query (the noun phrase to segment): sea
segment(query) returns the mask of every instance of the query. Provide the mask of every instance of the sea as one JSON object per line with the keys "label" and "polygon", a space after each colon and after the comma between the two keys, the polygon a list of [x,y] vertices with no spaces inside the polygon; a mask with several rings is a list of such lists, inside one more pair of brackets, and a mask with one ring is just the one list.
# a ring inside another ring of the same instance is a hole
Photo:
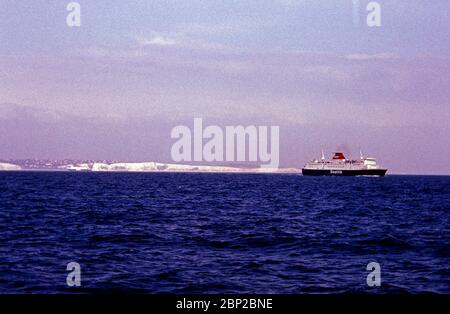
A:
{"label": "sea", "polygon": [[[450,293],[450,176],[325,177],[310,177],[286,174],[141,173],[0,172],[0,293],[34,294],[61,293],[99,294],[107,293],[262,293],[306,294],[362,293],[366,294]],[[79,285],[67,284],[74,268],[66,267],[71,263],[78,265]],[[374,285],[374,277],[380,280]]]}

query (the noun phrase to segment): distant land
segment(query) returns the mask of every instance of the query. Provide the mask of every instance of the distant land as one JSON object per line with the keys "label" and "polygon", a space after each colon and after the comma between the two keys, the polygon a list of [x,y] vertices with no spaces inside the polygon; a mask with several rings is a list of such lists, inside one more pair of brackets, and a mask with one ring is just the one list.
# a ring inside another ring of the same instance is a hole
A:
{"label": "distant land", "polygon": [[86,160],[70,160],[72,159],[56,160],[22,159],[16,160],[0,160],[0,171],[29,171],[36,170],[59,171],[90,172],[201,172],[224,173],[301,173],[301,169],[295,168],[274,168],[242,167],[194,165],[163,163],[150,161],[146,162],[128,162],[101,160],[102,161]]}

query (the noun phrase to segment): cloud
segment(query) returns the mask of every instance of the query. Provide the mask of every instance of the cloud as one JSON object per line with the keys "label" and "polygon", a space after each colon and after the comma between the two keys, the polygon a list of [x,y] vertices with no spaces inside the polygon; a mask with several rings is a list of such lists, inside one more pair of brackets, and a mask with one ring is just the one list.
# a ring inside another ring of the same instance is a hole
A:
{"label": "cloud", "polygon": [[382,60],[395,59],[399,58],[399,55],[392,53],[381,53],[377,54],[350,54],[345,56],[346,59],[351,60]]}
{"label": "cloud", "polygon": [[152,32],[151,36],[146,36],[141,34],[134,36],[135,40],[140,47],[173,47],[194,49],[217,50],[224,50],[229,48],[223,45],[201,39],[191,37],[183,33],[179,32],[175,32],[168,34],[163,34]]}
{"label": "cloud", "polygon": [[355,121],[368,125],[442,125],[448,116],[448,88],[450,63],[448,59],[423,56],[407,57],[390,53],[345,55],[326,53],[271,51],[259,52],[211,49],[193,49],[193,43],[179,41],[175,49],[167,49],[154,45],[119,50],[91,49],[77,57],[43,62],[24,58],[0,60],[0,67],[8,76],[0,76],[0,101],[23,103],[36,103],[36,91],[39,91],[39,101],[50,105],[54,108],[68,108],[87,115],[108,111],[118,115],[131,114],[158,114],[184,116],[203,114],[209,117],[227,114],[234,116],[253,116],[257,113],[299,122],[314,122],[326,120],[330,123],[351,123]]}
{"label": "cloud", "polygon": [[164,35],[154,32],[148,37],[143,35],[139,35],[135,37],[135,38],[137,42],[140,46],[147,46],[151,45],[156,46],[173,46],[179,44],[176,39],[172,37],[169,35]]}
{"label": "cloud", "polygon": [[171,29],[166,32],[152,31],[149,33],[143,33],[133,36],[134,40],[142,47],[151,46],[172,46],[183,47],[191,49],[218,50],[228,50],[239,51],[243,50],[242,44],[236,44],[242,36],[247,37],[252,36],[256,32],[264,32],[276,26],[275,21],[253,16],[248,16],[240,17],[232,17],[225,20],[208,23],[193,22],[176,24]]}
{"label": "cloud", "polygon": [[304,0],[277,0],[275,1],[283,6],[291,6],[296,5],[301,2],[304,2]]}

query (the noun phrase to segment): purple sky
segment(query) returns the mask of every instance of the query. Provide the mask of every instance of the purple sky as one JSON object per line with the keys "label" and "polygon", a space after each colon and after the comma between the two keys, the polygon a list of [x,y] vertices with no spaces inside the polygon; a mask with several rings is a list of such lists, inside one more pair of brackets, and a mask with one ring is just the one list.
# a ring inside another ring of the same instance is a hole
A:
{"label": "purple sky", "polygon": [[450,1],[397,1],[378,1],[382,8],[382,27],[369,29],[365,24],[365,1],[360,0],[360,23],[355,25],[351,0],[321,1],[304,0],[238,1],[129,1],[125,3],[106,1],[79,1],[82,9],[82,27],[67,28],[65,7],[69,0],[21,2],[2,0],[0,8],[0,158],[61,158],[147,160],[170,161],[170,128],[180,124],[191,125],[194,117],[203,117],[204,124],[235,125],[280,125],[280,160],[283,167],[300,167],[309,159],[319,156],[322,147],[329,153],[340,147],[357,158],[360,146],[368,154],[374,156],[393,173],[450,174],[450,17]]}

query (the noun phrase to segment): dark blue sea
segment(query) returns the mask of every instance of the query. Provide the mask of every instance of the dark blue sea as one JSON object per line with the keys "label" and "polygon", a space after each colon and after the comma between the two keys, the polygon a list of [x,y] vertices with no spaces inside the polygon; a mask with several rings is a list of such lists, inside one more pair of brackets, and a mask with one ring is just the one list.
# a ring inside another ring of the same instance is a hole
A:
{"label": "dark blue sea", "polygon": [[[387,176],[383,178],[353,177],[304,177],[297,175],[241,174],[16,172],[1,172],[0,177],[0,293],[345,293],[450,293],[450,177],[428,176]],[[81,287],[68,287],[66,264],[77,261],[81,268]],[[366,282],[369,262],[378,262],[381,268],[381,287],[369,287]]]}

